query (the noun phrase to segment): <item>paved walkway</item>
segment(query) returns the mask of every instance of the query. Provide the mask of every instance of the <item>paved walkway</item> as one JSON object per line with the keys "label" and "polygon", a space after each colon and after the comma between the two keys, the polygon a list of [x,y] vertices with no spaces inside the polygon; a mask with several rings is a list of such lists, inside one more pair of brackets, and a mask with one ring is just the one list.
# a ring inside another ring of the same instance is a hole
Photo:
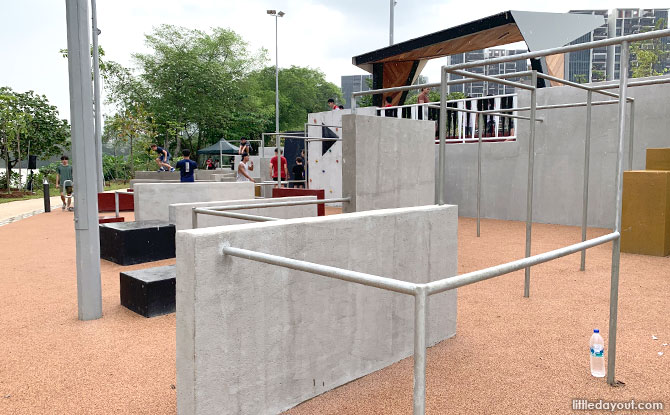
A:
{"label": "paved walkway", "polygon": [[[44,202],[43,198],[37,198],[4,203],[0,204],[0,226],[44,212]],[[59,196],[50,197],[50,203],[52,210],[61,208],[62,203]]]}

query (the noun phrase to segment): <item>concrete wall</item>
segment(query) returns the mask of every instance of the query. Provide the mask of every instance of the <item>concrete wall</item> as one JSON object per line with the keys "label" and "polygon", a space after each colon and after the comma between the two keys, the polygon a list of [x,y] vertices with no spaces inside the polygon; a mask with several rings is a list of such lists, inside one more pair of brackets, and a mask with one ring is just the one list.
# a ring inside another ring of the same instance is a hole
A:
{"label": "concrete wall", "polygon": [[254,198],[254,187],[252,182],[240,183],[212,182],[196,182],[192,183],[139,183],[134,186],[135,220],[158,220],[169,221],[169,204],[205,201],[215,201],[249,199]]}
{"label": "concrete wall", "polygon": [[[171,204],[169,207],[169,222],[176,225],[176,230],[183,230],[192,229],[192,208],[197,207],[220,206],[243,204],[249,204],[266,203],[270,201],[285,201],[316,200],[316,196],[298,196],[271,200],[259,199],[232,200],[205,202]],[[250,209],[235,211],[244,214],[257,215],[285,219],[305,217],[313,217],[317,216],[317,205],[300,205],[292,206]],[[250,222],[244,220],[208,215],[198,214],[198,228],[229,225]]]}
{"label": "concrete wall", "polygon": [[[153,179],[131,179],[129,182],[129,188],[134,188],[134,185],[138,183],[181,183],[180,179],[159,180]],[[217,181],[215,180],[197,180],[195,181],[202,182],[206,182]]]}
{"label": "concrete wall", "polygon": [[429,205],[434,203],[435,180],[434,145],[434,122],[359,115],[346,115],[342,117],[343,123],[343,197],[351,197],[351,202],[342,204],[344,212],[349,212],[399,207]]}
{"label": "concrete wall", "polygon": [[[560,109],[538,111],[538,116],[545,120],[536,126],[534,203],[533,218],[537,222],[571,225],[581,225],[586,108]],[[483,144],[481,217],[511,220],[525,220],[528,154],[528,121],[515,120],[519,138],[514,142]],[[593,106],[592,119],[588,222],[589,226],[610,227],[614,226],[615,178],[618,140],[617,105]],[[633,169],[644,169],[646,148],[667,147],[669,142],[670,119],[667,115],[670,93],[670,84],[629,88],[629,96],[635,97],[635,132]],[[445,193],[447,203],[458,205],[462,216],[476,216],[477,144],[449,144],[447,148]],[[586,101],[586,92],[568,87],[552,87],[538,90],[538,105]],[[529,94],[520,93],[519,106],[529,106]],[[610,98],[594,94],[594,100],[602,101]],[[628,145],[626,141],[625,165],[627,169]],[[627,116],[627,132],[629,124]]]}
{"label": "concrete wall", "polygon": [[[224,257],[220,250],[224,244],[414,282],[428,282],[457,273],[457,208],[453,206],[424,206],[242,225],[182,231],[177,233],[177,408],[179,414],[276,414],[301,402],[411,355],[413,351],[413,297],[238,258]],[[456,334],[456,290],[429,298],[428,309],[427,342],[431,345]]]}
{"label": "concrete wall", "polygon": [[180,172],[176,170],[176,171],[172,172],[164,171],[136,171],[134,178],[137,179],[165,180],[180,180]]}

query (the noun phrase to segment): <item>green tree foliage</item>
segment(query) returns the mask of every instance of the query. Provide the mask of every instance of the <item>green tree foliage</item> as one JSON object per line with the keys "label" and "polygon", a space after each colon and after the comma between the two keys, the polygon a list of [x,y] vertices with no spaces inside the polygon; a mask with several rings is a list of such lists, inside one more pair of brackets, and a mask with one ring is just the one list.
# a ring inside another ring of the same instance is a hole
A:
{"label": "green tree foliage", "polygon": [[[325,80],[325,75],[319,70],[306,67],[290,66],[292,67],[279,70],[279,99],[280,131],[303,130],[308,113],[324,111],[328,110],[327,102],[329,98],[333,98],[337,102],[342,102],[342,95],[339,87]],[[265,121],[265,125],[259,125],[263,131],[274,131],[275,101],[275,67],[267,67],[250,74],[246,82],[249,94],[249,98],[254,106],[257,106]]]}
{"label": "green tree foliage", "polygon": [[[636,78],[663,75],[669,71],[663,65],[669,53],[667,44],[660,38],[631,43],[629,48],[631,63],[631,77]],[[658,30],[666,27],[665,19],[658,19],[654,30]]]}
{"label": "green tree foliage", "polygon": [[29,147],[31,153],[41,159],[45,159],[61,153],[69,148],[70,128],[66,120],[59,118],[57,108],[49,104],[47,98],[43,95],[38,95],[31,91],[23,93],[18,93],[6,87],[0,87],[0,151],[5,159],[7,166],[6,177],[12,177],[11,169],[17,165],[20,159],[26,159]]}
{"label": "green tree foliage", "polygon": [[153,118],[144,108],[140,103],[138,105],[128,108],[124,111],[106,119],[105,132],[104,136],[106,140],[110,141],[126,143],[130,146],[129,169],[133,175],[135,167],[153,168],[155,165],[151,165],[152,158],[149,152],[149,148],[156,138],[156,126]]}

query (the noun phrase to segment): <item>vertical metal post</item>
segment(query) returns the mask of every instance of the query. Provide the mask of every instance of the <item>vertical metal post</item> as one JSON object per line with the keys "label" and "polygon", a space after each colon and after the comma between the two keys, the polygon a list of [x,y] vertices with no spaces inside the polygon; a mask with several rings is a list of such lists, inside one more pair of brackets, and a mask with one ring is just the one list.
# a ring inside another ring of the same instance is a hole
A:
{"label": "vertical metal post", "polygon": [[115,195],[115,216],[117,219],[120,215],[119,208],[119,193],[115,191],[114,193]]}
{"label": "vertical metal post", "polygon": [[94,141],[90,139],[94,135],[92,99],[91,68],[88,17],[88,0],[66,0],[67,36],[70,104],[74,183],[77,190],[77,205],[75,211],[75,219],[78,310],[79,320],[91,320],[102,317],[99,231],[98,222],[96,150]]}
{"label": "vertical metal post", "polygon": [[[622,196],[624,161],[625,119],[628,79],[629,45],[627,41],[621,43],[620,66],[619,109],[619,125],[618,132],[619,136],[618,149],[616,178],[615,182],[616,186],[615,224],[614,231],[621,233]],[[620,256],[620,245],[621,237],[619,236],[612,244],[611,288],[610,295],[610,317],[609,322],[608,345],[609,350],[607,372],[607,382],[611,385],[615,384],[616,338],[618,310],[618,296]]]}
{"label": "vertical metal post", "polygon": [[275,89],[276,95],[275,99],[276,109],[276,118],[275,116],[276,131],[275,131],[278,135],[279,131],[279,107],[278,84],[278,17],[278,13],[275,14],[276,28],[276,35],[275,39],[276,41],[276,70]]}
{"label": "vertical metal post", "polygon": [[[537,71],[533,71],[531,75],[531,85],[535,88],[531,90],[531,101],[529,139],[528,172],[527,195],[526,237],[525,254],[526,258],[531,256],[532,211],[533,186],[534,164],[534,149],[536,122],[537,92]],[[525,267],[524,297],[529,298],[530,274],[530,267]]]}
{"label": "vertical metal post", "polygon": [[393,40],[394,34],[394,12],[395,0],[390,0],[390,17],[389,38],[389,45],[393,45],[394,43],[394,38]]}
{"label": "vertical metal post", "polygon": [[633,170],[634,146],[634,127],[635,105],[635,101],[630,101],[630,119],[629,142],[629,151],[628,170]]}
{"label": "vertical metal post", "polygon": [[281,189],[281,175],[282,171],[281,167],[281,158],[280,141],[280,137],[278,133],[275,137],[276,137],[276,141],[277,173],[277,187]]}
{"label": "vertical metal post", "polygon": [[197,229],[198,227],[197,215],[196,208],[192,208],[192,229]]}
{"label": "vertical metal post", "polygon": [[98,48],[98,36],[100,32],[97,26],[97,17],[96,0],[91,0],[92,32],[93,61],[94,83],[95,126],[95,134],[94,136],[96,151],[97,177],[98,175],[97,186],[98,193],[104,192],[104,176],[102,164],[102,143],[101,139],[102,131],[102,123],[100,81],[99,53]]}
{"label": "vertical metal post", "polygon": [[[350,105],[352,113],[352,114],[356,114],[357,110],[357,105],[355,97],[354,98],[353,93],[350,97]],[[307,137],[307,132],[306,135]]]}
{"label": "vertical metal post", "polygon": [[[583,188],[583,198],[582,221],[582,242],[586,240],[587,232],[588,204],[588,190],[589,180],[590,158],[590,144],[591,136],[592,114],[592,91],[588,90],[587,93],[587,102],[585,146],[584,161]],[[586,249],[581,251],[580,271],[585,271],[585,263]]]}
{"label": "vertical metal post", "polygon": [[425,286],[418,286],[415,295],[415,313],[414,317],[415,321],[414,334],[414,373],[413,396],[413,415],[425,415],[426,385],[426,310],[427,294]]}
{"label": "vertical metal post", "polygon": [[438,164],[436,186],[437,187],[435,195],[436,199],[436,204],[442,205],[445,203],[444,198],[445,161],[446,139],[446,107],[447,85],[447,74],[443,66],[441,69],[441,89],[439,123],[439,145]]}
{"label": "vertical metal post", "polygon": [[479,127],[478,142],[478,157],[477,196],[477,237],[480,237],[480,216],[481,194],[481,166],[482,162],[481,158],[482,144],[482,135],[484,119],[483,114],[479,112],[478,116],[480,129]]}

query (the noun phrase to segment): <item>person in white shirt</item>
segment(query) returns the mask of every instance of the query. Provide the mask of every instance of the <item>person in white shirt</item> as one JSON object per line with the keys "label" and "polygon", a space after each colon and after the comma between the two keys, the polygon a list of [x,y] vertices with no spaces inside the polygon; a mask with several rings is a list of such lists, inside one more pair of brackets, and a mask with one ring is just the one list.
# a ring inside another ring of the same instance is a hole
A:
{"label": "person in white shirt", "polygon": [[253,171],[253,162],[249,160],[249,155],[246,153],[242,154],[240,163],[238,164],[236,180],[238,182],[243,182],[250,181],[255,183],[255,180],[249,175],[248,171]]}

